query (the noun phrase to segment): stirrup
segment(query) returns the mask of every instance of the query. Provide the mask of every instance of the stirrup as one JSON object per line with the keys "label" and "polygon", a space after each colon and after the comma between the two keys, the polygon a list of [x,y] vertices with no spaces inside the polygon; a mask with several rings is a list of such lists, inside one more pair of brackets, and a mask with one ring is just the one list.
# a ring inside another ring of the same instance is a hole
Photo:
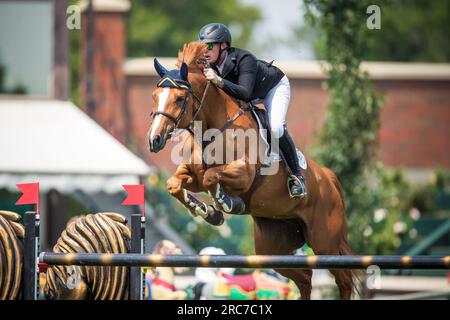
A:
{"label": "stirrup", "polygon": [[[290,198],[303,198],[307,196],[306,186],[304,182],[303,177],[300,178],[294,175],[292,175],[288,177],[287,182],[287,187],[289,194]],[[301,193],[299,194],[292,194],[291,189],[292,184],[294,184],[297,183],[300,185]]]}

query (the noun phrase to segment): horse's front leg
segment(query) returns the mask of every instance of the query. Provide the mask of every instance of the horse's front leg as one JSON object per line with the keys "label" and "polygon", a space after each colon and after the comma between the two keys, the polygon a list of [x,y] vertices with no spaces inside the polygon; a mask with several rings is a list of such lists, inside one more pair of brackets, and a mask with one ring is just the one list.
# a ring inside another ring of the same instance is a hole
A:
{"label": "horse's front leg", "polygon": [[241,194],[249,190],[255,177],[256,170],[254,165],[250,165],[249,162],[244,159],[239,159],[228,164],[208,169],[205,173],[203,181],[203,185],[207,188],[210,195],[214,200],[216,208],[219,210],[229,214],[241,214],[245,213],[245,202],[238,196]]}
{"label": "horse's front leg", "polygon": [[170,194],[183,204],[194,217],[199,216],[203,218],[209,223],[216,226],[221,225],[224,221],[223,214],[219,211],[215,210],[212,206],[206,204],[195,196],[194,193],[204,191],[204,190],[198,181],[197,177],[193,174],[188,165],[183,164],[179,165],[175,174],[167,180],[167,188]]}

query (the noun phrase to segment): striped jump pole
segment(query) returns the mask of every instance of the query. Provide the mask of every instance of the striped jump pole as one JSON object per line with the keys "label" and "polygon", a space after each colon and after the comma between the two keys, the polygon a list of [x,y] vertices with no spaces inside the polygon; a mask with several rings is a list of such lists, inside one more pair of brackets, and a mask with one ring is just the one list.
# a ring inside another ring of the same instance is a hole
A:
{"label": "striped jump pole", "polygon": [[42,252],[39,257],[39,261],[51,265],[85,265],[96,266],[159,267],[223,267],[246,268],[288,268],[311,269],[363,269],[375,264],[381,269],[450,269],[450,256],[340,256],[336,255],[302,256],[259,255],[249,256],[227,255],[166,255],[144,254],[97,254],[87,253],[75,254],[53,253]]}

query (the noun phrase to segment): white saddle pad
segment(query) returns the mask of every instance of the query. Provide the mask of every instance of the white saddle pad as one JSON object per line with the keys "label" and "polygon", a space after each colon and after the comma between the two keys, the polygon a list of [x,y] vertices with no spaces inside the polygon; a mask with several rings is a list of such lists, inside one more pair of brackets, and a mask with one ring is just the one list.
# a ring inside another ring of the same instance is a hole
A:
{"label": "white saddle pad", "polygon": [[[301,151],[297,148],[296,149],[296,150],[299,162],[299,166],[304,170],[308,169],[307,168],[307,162],[305,157]],[[270,155],[270,163],[279,162],[281,161],[281,157],[280,157],[279,153],[272,151]]]}

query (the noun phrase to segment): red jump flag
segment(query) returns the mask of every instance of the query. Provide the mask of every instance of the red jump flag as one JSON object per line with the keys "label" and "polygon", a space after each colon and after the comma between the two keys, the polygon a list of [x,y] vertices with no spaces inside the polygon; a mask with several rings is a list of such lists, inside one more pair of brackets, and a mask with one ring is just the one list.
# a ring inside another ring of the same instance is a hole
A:
{"label": "red jump flag", "polygon": [[145,217],[145,213],[144,209],[145,205],[144,188],[144,184],[140,184],[138,185],[123,185],[124,189],[128,192],[128,196],[127,197],[122,203],[122,205],[142,205],[142,212],[144,217]]}
{"label": "red jump flag", "polygon": [[39,183],[28,183],[26,184],[16,184],[19,190],[23,193],[21,197],[17,200],[16,205],[33,204],[37,205],[36,206],[36,212],[39,217],[40,212],[39,211]]}

